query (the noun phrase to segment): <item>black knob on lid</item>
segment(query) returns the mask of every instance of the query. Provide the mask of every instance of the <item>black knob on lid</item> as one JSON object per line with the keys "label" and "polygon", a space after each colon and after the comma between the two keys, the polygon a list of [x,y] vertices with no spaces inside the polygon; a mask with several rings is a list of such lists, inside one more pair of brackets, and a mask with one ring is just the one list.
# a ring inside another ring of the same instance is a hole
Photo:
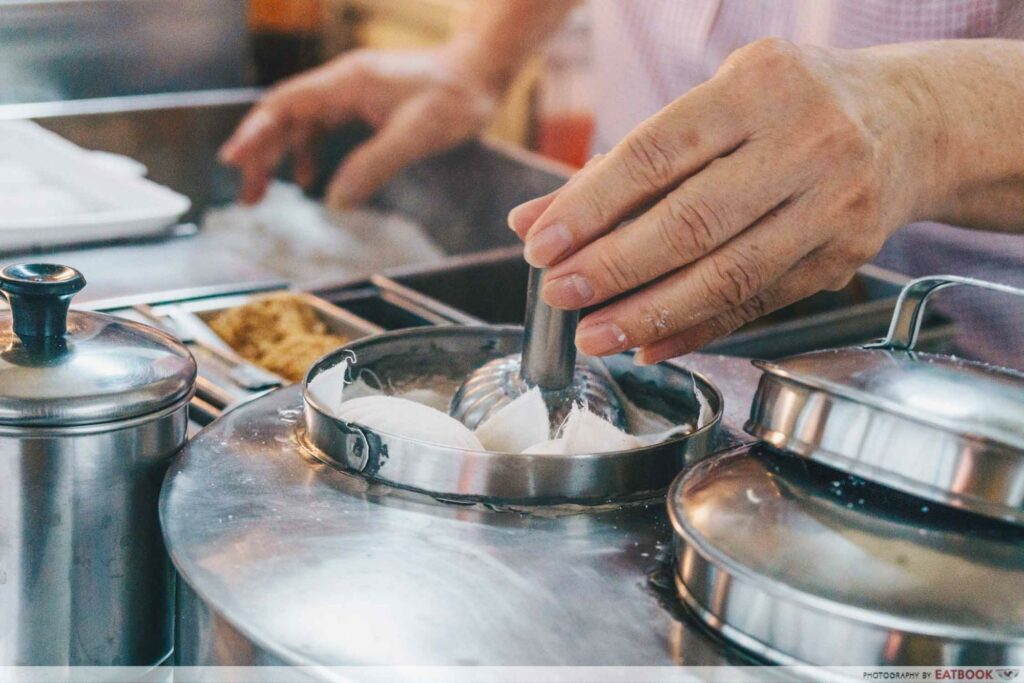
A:
{"label": "black knob on lid", "polygon": [[19,264],[9,266],[0,271],[0,289],[8,299],[12,314],[14,332],[21,338],[63,337],[67,329],[67,314],[72,297],[86,285],[85,277],[74,268],[53,264]]}

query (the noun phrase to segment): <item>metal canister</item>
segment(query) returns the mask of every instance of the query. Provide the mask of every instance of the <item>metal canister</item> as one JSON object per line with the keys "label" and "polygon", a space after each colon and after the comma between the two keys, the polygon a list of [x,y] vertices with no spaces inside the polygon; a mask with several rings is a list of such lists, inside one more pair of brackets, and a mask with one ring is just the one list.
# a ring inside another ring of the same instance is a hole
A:
{"label": "metal canister", "polygon": [[160,663],[171,652],[173,625],[173,573],[163,544],[158,519],[158,494],[168,462],[186,441],[188,403],[194,388],[196,365],[188,350],[173,338],[147,326],[100,314],[69,310],[70,299],[86,284],[82,275],[74,269],[54,264],[13,265],[0,271],[0,288],[9,300],[10,312],[0,312],[0,665],[40,665],[146,666]]}

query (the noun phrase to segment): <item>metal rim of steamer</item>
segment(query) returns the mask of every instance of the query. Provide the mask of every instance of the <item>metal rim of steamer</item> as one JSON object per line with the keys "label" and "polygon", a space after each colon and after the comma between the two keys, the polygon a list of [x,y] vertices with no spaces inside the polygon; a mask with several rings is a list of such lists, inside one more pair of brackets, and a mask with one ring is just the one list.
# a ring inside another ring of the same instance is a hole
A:
{"label": "metal rim of steamer", "polygon": [[[730,460],[752,458],[750,444],[715,455],[680,474],[668,489],[666,500],[669,519],[673,529],[673,576],[679,599],[706,627],[749,652],[772,663],[789,666],[902,666],[980,664],[1000,666],[1019,661],[1024,655],[1024,639],[1017,635],[1001,636],[980,623],[977,627],[932,622],[909,614],[900,614],[898,605],[884,612],[849,603],[825,588],[816,592],[787,583],[777,576],[762,573],[725,552],[693,523],[680,501],[689,487],[705,492],[716,469],[728,469]],[[813,511],[806,501],[783,495],[792,511],[805,506],[804,512],[828,516],[828,512]],[[843,537],[843,530],[828,528],[836,539]],[[792,548],[779,547],[780,555],[792,552]],[[816,558],[803,555],[805,562],[816,562]],[[826,553],[827,543],[818,542]],[[779,452],[778,459],[791,457]],[[950,516],[964,513],[949,511]]]}
{"label": "metal rim of steamer", "polygon": [[596,504],[625,499],[642,499],[660,495],[682,468],[710,454],[723,416],[723,397],[716,387],[701,375],[671,364],[638,368],[627,355],[619,359],[619,364],[685,391],[685,387],[697,385],[714,409],[714,418],[695,431],[652,446],[626,451],[571,455],[530,455],[476,451],[436,445],[372,430],[335,419],[309,395],[310,380],[355,352],[362,367],[373,370],[375,357],[394,358],[406,355],[415,344],[428,345],[434,353],[449,353],[451,363],[467,362],[458,348],[473,349],[474,354],[486,360],[518,351],[523,331],[515,326],[447,326],[435,328],[400,330],[361,340],[320,359],[310,370],[303,387],[304,419],[300,441],[318,461],[378,482],[454,500],[483,501],[537,505],[566,504]]}

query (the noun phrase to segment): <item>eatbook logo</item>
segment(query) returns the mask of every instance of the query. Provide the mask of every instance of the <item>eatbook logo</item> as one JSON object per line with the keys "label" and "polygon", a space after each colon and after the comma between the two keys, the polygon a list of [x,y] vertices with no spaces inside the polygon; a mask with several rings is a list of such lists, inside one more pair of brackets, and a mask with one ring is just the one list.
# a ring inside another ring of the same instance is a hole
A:
{"label": "eatbook logo", "polygon": [[1017,681],[1020,676],[1020,668],[983,668],[951,667],[935,669],[933,679],[943,681]]}

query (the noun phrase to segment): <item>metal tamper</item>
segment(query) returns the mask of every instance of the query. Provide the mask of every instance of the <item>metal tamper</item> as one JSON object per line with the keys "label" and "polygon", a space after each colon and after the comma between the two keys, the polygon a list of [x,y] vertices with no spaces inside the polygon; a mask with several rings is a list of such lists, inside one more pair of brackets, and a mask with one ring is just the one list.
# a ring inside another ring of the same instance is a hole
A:
{"label": "metal tamper", "polygon": [[574,404],[583,404],[587,409],[620,428],[626,428],[626,418],[620,393],[600,359],[577,356],[574,339],[580,312],[555,309],[545,303],[540,295],[543,278],[543,270],[530,268],[522,354],[515,354],[491,361],[477,369],[453,396],[449,413],[473,430],[495,412],[534,386],[540,387],[551,416],[552,426],[560,425]]}

